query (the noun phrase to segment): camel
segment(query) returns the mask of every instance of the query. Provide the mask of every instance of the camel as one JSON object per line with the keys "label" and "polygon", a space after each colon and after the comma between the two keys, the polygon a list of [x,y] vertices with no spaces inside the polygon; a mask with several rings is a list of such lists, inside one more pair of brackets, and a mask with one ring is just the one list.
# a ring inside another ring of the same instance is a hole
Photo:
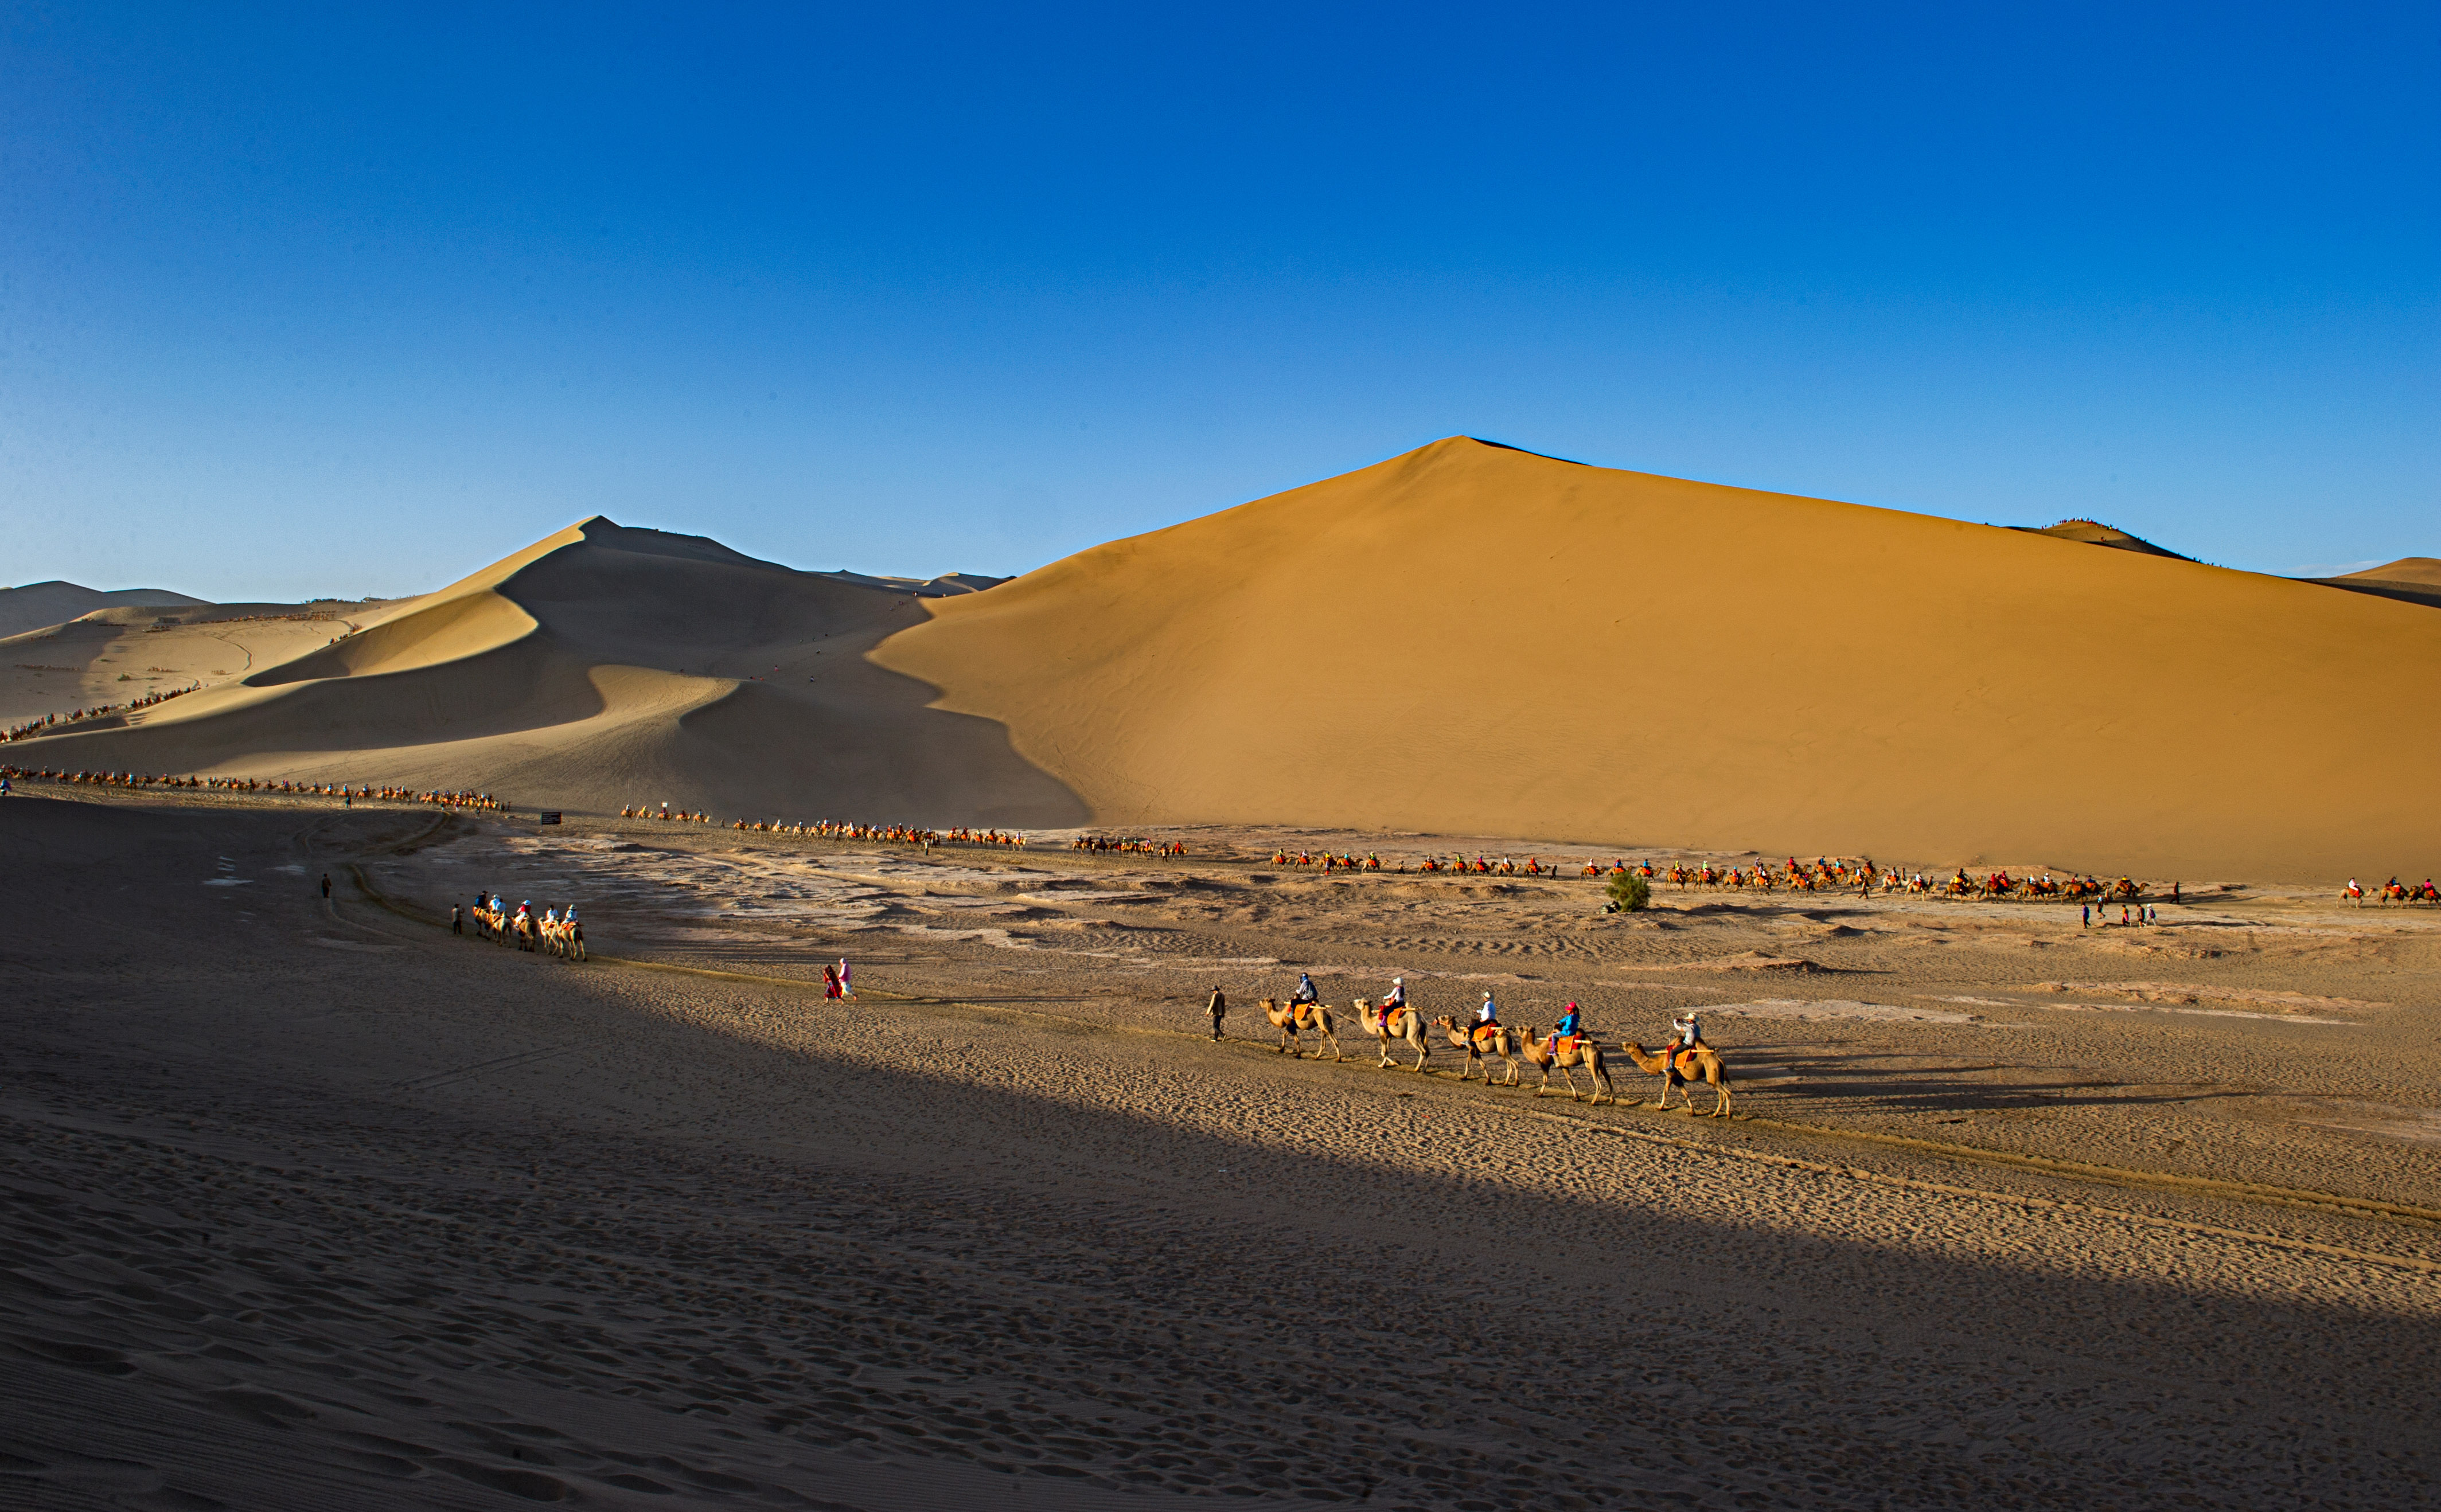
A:
{"label": "camel", "polygon": [[1414,1008],[1377,1009],[1369,999],[1358,998],[1353,1005],[1365,1028],[1376,1035],[1381,1051],[1380,1066],[1385,1068],[1392,1066],[1391,1048],[1395,1040],[1416,1051],[1417,1060],[1413,1070],[1422,1071],[1430,1052],[1420,1015]]}
{"label": "camel", "polygon": [[1582,1063],[1589,1071],[1595,1086],[1590,1101],[1597,1107],[1606,1090],[1615,1106],[1618,1100],[1600,1049],[1591,1036],[1582,1035],[1560,1039],[1556,1053],[1533,1025],[1523,1030],[1523,1058],[1542,1071],[1542,1078],[1534,1096],[1544,1095],[1551,1069],[1558,1068],[1567,1081],[1573,1102],[1581,1097],[1575,1087],[1572,1068]]}
{"label": "camel", "polygon": [[1666,1110],[1668,1093],[1673,1084],[1678,1086],[1691,1115],[1692,1111],[1691,1096],[1685,1089],[1698,1072],[1718,1092],[1715,1107],[1709,1116],[1723,1117],[1729,1113],[1731,1099],[1729,1078],[1723,1061],[1709,1045],[1699,1040],[1694,1047],[1678,1051],[1674,1054],[1648,1053],[1639,1043],[1631,1040],[1622,1045],[1622,1051],[1643,1072],[1663,1078],[1661,1101],[1652,1106]]}
{"label": "camel", "polygon": [[543,923],[540,927],[542,945],[552,954],[566,960],[580,962],[586,959],[581,922],[575,921]]}
{"label": "camel", "polygon": [[1488,1060],[1495,1055],[1505,1061],[1509,1072],[1504,1085],[1516,1086],[1519,1082],[1518,1059],[1520,1049],[1516,1033],[1503,1025],[1462,1027],[1450,1017],[1444,1017],[1434,1020],[1436,1026],[1445,1031],[1451,1044],[1467,1052],[1467,1061],[1461,1071],[1461,1081],[1467,1080],[1477,1062],[1482,1061],[1486,1085],[1492,1085]]}
{"label": "camel", "polygon": [[1293,1042],[1298,1055],[1302,1056],[1302,1037],[1305,1031],[1311,1029],[1330,1045],[1336,1060],[1347,1058],[1335,1035],[1335,1022],[1329,1006],[1326,1004],[1285,1002],[1264,998],[1259,1003],[1268,1020],[1281,1031],[1280,1053],[1286,1053]]}

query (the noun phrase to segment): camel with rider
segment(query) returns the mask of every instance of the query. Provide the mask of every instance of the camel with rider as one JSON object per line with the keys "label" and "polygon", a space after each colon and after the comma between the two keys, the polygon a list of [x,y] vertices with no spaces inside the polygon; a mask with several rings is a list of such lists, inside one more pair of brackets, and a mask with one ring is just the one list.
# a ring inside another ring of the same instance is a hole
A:
{"label": "camel with rider", "polygon": [[1381,1053],[1379,1067],[1387,1068],[1393,1065],[1392,1051],[1394,1043],[1415,1051],[1416,1060],[1412,1070],[1422,1071],[1430,1052],[1423,1020],[1419,1011],[1404,1005],[1376,1007],[1369,998],[1357,998],[1353,1005],[1364,1027],[1377,1037]]}
{"label": "camel with rider", "polygon": [[1298,1002],[1262,999],[1259,1004],[1268,1021],[1281,1031],[1278,1052],[1288,1053],[1293,1044],[1296,1055],[1303,1056],[1303,1035],[1310,1030],[1329,1045],[1337,1061],[1347,1058],[1336,1037],[1334,1017],[1330,1006],[1317,1002]]}
{"label": "camel with rider", "polygon": [[1717,1092],[1716,1106],[1709,1116],[1727,1117],[1731,1106],[1730,1081],[1724,1062],[1711,1046],[1700,1040],[1691,1047],[1668,1046],[1661,1053],[1647,1052],[1638,1042],[1629,1041],[1621,1046],[1623,1053],[1645,1073],[1662,1077],[1661,1100],[1653,1107],[1667,1110],[1669,1091],[1676,1086],[1691,1114],[1694,1111],[1688,1089],[1699,1075]]}
{"label": "camel with rider", "polygon": [[1486,1087],[1492,1085],[1489,1061],[1495,1056],[1506,1062],[1507,1075],[1503,1085],[1519,1086],[1521,1047],[1515,1031],[1500,1024],[1461,1025],[1450,1017],[1434,1019],[1435,1026],[1444,1031],[1451,1044],[1466,1052],[1466,1061],[1461,1070],[1460,1081],[1468,1080],[1478,1064],[1482,1066]]}
{"label": "camel with rider", "polygon": [[1523,1058],[1541,1071],[1541,1080],[1534,1096],[1543,1096],[1552,1071],[1556,1068],[1568,1082],[1572,1102],[1581,1098],[1574,1080],[1573,1068],[1583,1065],[1594,1082],[1591,1103],[1597,1107],[1606,1091],[1615,1105],[1618,1100],[1600,1048],[1590,1035],[1579,1035],[1546,1039],[1534,1026],[1528,1026],[1523,1033]]}

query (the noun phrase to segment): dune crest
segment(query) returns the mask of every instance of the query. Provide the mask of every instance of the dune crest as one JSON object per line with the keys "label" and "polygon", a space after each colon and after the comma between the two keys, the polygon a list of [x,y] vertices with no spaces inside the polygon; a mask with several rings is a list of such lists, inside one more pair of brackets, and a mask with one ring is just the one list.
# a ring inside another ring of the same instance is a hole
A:
{"label": "dune crest", "polygon": [[2418,692],[2441,676],[2441,619],[2419,607],[2128,549],[2066,551],[2039,533],[1575,464],[1454,437],[1365,469],[1070,557],[985,594],[927,602],[927,621],[880,644],[876,660],[942,689],[941,706],[1004,723],[1017,747],[1114,824],[1257,820],[1952,860],[2030,855],[2093,870],[2328,876],[2433,854],[2441,822],[2406,783],[2375,779],[2378,764],[2441,740],[2441,711]]}
{"label": "dune crest", "polygon": [[1086,817],[1075,796],[1015,755],[991,723],[928,708],[932,690],[864,661],[864,651],[917,616],[915,590],[796,571],[697,537],[620,526],[597,515],[434,592],[356,618],[357,631],[228,683],[160,704],[119,724],[12,746],[15,764],[493,790],[529,804],[603,811],[638,801],[771,818],[900,818],[924,822],[1069,825]]}

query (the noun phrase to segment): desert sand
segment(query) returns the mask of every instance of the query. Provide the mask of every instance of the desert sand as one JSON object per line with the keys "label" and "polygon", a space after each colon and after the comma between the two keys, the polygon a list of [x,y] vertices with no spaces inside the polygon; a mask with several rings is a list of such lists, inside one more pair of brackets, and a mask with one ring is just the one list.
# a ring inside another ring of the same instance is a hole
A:
{"label": "desert sand", "polygon": [[1072,557],[1009,583],[794,571],[700,538],[588,520],[425,597],[348,612],[342,639],[248,644],[243,668],[213,629],[80,623],[13,642],[0,702],[30,712],[184,676],[208,684],[170,703],[10,747],[12,765],[492,791],[521,804],[597,814],[660,802],[731,818],[1026,826],[1293,823],[1802,855],[1858,854],[1946,869],[2016,861],[2109,873],[2318,881],[2432,867],[2441,820],[2414,785],[2378,778],[2403,753],[2441,744],[2441,615],[2413,597],[2416,559],[2333,586],[2212,567],[2086,522],[2022,531],[1594,468],[1454,437],[1362,471]]}
{"label": "desert sand", "polygon": [[[1306,873],[1268,864],[1275,846],[1474,849],[1473,837],[1189,829],[1184,858],[870,846],[611,819],[535,825],[379,803],[82,790],[38,783],[0,804],[7,1058],[0,1495],[38,1506],[505,1506],[1141,1507],[1359,1501],[1385,1507],[2429,1505],[2441,1307],[2441,1066],[2432,1037],[2441,912],[2340,908],[2321,890],[2201,889],[2150,927],[2082,928],[2074,908],[1663,892],[1649,915],[1599,916],[1593,882]],[[1445,1047],[1422,1074],[1391,1069],[1344,1022],[1347,1061],[1279,1055],[1254,1003],[1307,969],[1338,1004],[1403,974],[1426,1014],[1461,1012],[1488,987],[1518,1024],[1579,1000],[1604,1039],[1654,1038],[1691,1006],[1735,1070],[1738,1119],[1654,1112],[1650,1078],[1619,1076],[1620,1107],[1460,1082]],[[480,889],[585,911],[595,959],[576,965],[450,933],[446,909]],[[825,1001],[817,965],[853,959],[859,1000]],[[1202,1012],[1215,984],[1235,1003],[1217,1043]]]}

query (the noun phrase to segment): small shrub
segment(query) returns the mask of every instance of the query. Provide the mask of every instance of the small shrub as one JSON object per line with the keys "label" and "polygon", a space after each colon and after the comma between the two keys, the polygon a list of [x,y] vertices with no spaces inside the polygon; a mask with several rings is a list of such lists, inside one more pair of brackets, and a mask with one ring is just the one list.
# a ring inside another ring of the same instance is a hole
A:
{"label": "small shrub", "polygon": [[1651,891],[1648,881],[1641,875],[1634,872],[1613,873],[1607,883],[1606,893],[1619,911],[1642,911],[1650,908]]}

